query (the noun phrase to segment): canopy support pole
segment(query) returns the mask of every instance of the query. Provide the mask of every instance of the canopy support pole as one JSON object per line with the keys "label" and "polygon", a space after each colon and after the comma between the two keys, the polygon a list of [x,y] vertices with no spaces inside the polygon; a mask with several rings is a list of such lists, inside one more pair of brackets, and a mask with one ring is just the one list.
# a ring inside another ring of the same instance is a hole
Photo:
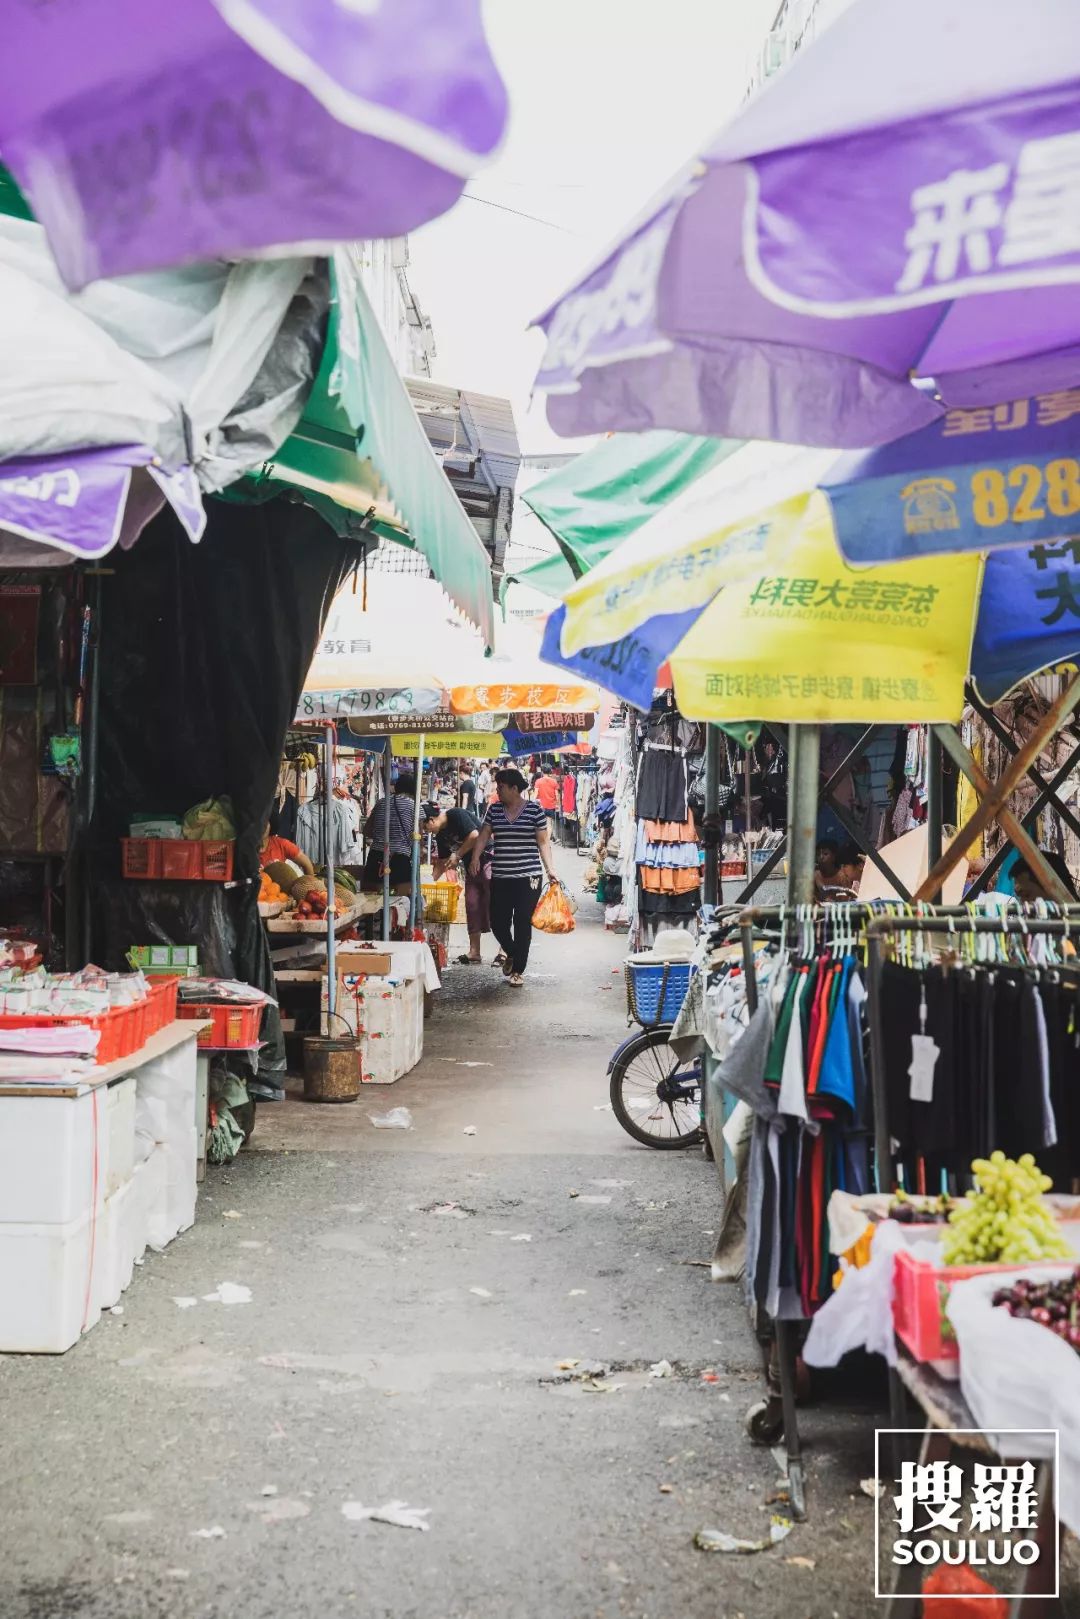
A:
{"label": "canopy support pole", "polygon": [[[936,867],[942,856],[943,809],[942,741],[935,728],[931,725],[928,730],[927,785],[928,872]],[[940,894],[936,891],[929,896],[932,902],[937,902]]]}
{"label": "canopy support pole", "polygon": [[425,743],[425,733],[421,731],[418,738],[418,751],[416,767],[416,788],[414,798],[414,810],[412,836],[411,884],[410,903],[410,930],[415,934],[419,924],[420,872],[421,865],[420,852],[420,813],[421,807]]}
{"label": "canopy support pole", "polygon": [[[1072,896],[1068,894],[1025,827],[1010,810],[1002,806],[999,811],[998,818],[1010,841],[1028,863],[1039,879],[1062,904],[1072,903]],[[982,797],[994,791],[988,779],[957,733],[946,725],[939,728],[941,744],[968,778]]]}
{"label": "canopy support pole", "polygon": [[704,781],[705,813],[702,835],[706,856],[704,869],[702,898],[705,905],[715,906],[720,898],[719,859],[720,827],[719,822],[719,769],[721,734],[719,728],[712,724],[705,724],[705,774]]}
{"label": "canopy support pole", "polygon": [[333,784],[336,726],[329,722],[325,729],[325,785],[323,815],[325,874],[327,902],[327,1035],[333,1038],[333,1023],[336,1013],[336,942],[334,904],[335,900],[333,826]]}
{"label": "canopy support pole", "polygon": [[385,740],[384,773],[384,843],[382,873],[383,902],[382,907],[382,942],[390,942],[390,830],[392,786],[392,752],[391,737],[387,736]]}
{"label": "canopy support pole", "polygon": [[[1017,819],[1005,809],[1008,800],[1044,747],[1080,699],[1080,675],[1072,680],[1032,732],[1026,743],[1017,751],[999,782],[992,786],[987,781],[985,794],[975,812],[959,830],[955,838],[915,894],[915,901],[923,900],[943,886],[945,880],[970,848],[995,818],[999,818],[1012,839],[1017,831],[1029,842]],[[1062,903],[1069,903],[1069,897],[1056,876],[1031,844],[1037,858],[1033,868],[1055,899]],[[984,791],[970,774],[970,767],[978,768],[968,754],[969,763],[963,767],[980,792]],[[956,744],[967,755],[962,742],[956,737]]]}
{"label": "canopy support pole", "polygon": [[793,905],[813,903],[820,765],[820,728],[816,725],[791,725],[788,732],[790,749],[789,768],[788,824],[789,865],[788,882],[788,902]]}

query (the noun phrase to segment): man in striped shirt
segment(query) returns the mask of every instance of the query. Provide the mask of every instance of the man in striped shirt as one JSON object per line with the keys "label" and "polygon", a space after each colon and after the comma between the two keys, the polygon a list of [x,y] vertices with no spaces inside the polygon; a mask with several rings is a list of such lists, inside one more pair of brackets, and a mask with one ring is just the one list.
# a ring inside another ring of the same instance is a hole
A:
{"label": "man in striped shirt", "polygon": [[521,987],[528,961],[532,932],[532,915],[540,896],[543,871],[553,882],[556,878],[551,853],[547,816],[539,803],[522,797],[528,783],[520,771],[511,768],[496,772],[497,801],[489,805],[470,864],[471,873],[478,873],[488,844],[492,844],[491,926],[502,952],[500,964],[509,985]]}

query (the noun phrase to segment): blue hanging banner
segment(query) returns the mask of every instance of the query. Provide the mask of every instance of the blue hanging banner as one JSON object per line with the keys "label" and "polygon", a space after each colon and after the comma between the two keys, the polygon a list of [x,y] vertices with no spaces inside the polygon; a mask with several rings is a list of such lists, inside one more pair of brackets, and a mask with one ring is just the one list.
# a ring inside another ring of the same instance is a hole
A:
{"label": "blue hanging banner", "polygon": [[971,679],[983,701],[992,706],[1024,679],[1059,663],[1070,663],[1080,657],[1080,536],[1053,545],[1041,543],[1021,552],[1016,550],[992,554],[986,561],[971,657]]}
{"label": "blue hanging banner", "polygon": [[578,733],[573,731],[523,732],[513,729],[505,729],[502,734],[507,752],[514,758],[555,751],[574,745],[578,740]]}
{"label": "blue hanging banner", "polygon": [[570,657],[561,653],[560,636],[567,608],[561,604],[547,619],[541,654],[544,661],[583,675],[621,699],[646,712],[651,708],[658,670],[704,610],[700,608],[654,617],[629,634],[612,643],[584,648]]}
{"label": "blue hanging banner", "polygon": [[842,455],[820,482],[829,499],[840,550],[851,564],[885,562],[932,554],[997,550],[1066,538],[1080,527],[1080,389],[1072,388],[1000,405],[948,410],[939,422],[880,447]]}

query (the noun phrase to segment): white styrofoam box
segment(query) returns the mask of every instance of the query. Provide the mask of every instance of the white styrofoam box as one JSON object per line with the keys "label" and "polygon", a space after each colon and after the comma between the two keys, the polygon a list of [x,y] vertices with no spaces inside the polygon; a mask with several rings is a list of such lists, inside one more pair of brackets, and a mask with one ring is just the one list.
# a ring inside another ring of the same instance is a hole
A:
{"label": "white styrofoam box", "polygon": [[106,1098],[99,1088],[78,1097],[0,1097],[0,1224],[11,1222],[46,1225],[65,1225],[89,1212],[94,1203],[96,1161],[96,1203],[99,1210],[104,1200],[108,1170],[108,1122]]}
{"label": "white styrofoam box", "polygon": [[168,1141],[173,1138],[182,1139],[195,1123],[196,1107],[196,1043],[192,1040],[139,1067],[135,1074],[137,1089],[137,1127],[144,1130],[149,1126],[157,1141]]}
{"label": "white styrofoam box", "polygon": [[127,1209],[127,1217],[130,1228],[133,1259],[141,1259],[149,1243],[152,1217],[155,1231],[164,1225],[164,1203],[166,1195],[166,1168],[164,1152],[155,1147],[144,1160],[136,1165],[132,1178],[132,1197]]}
{"label": "white styrofoam box", "polygon": [[134,1201],[134,1182],[130,1178],[107,1198],[97,1226],[93,1271],[95,1296],[101,1310],[110,1308],[117,1303],[131,1281],[134,1263],[132,1222],[128,1212],[129,1205]]}
{"label": "white styrofoam box", "polygon": [[142,1167],[142,1172],[145,1178],[144,1190],[146,1217],[146,1238],[148,1246],[160,1252],[177,1234],[178,1226],[170,1216],[167,1155],[163,1145],[158,1144]]}
{"label": "white styrofoam box", "polygon": [[[166,1099],[159,1095],[149,1095],[144,1092],[136,1076],[136,1097],[135,1132],[141,1141],[150,1143],[150,1147],[166,1138],[169,1126],[169,1114]],[[143,1157],[148,1156],[148,1148]]]}
{"label": "white styrofoam box", "polygon": [[167,1205],[169,1225],[175,1225],[176,1234],[188,1229],[194,1222],[197,1188],[197,1166],[199,1142],[198,1132],[192,1125],[183,1139],[175,1139],[163,1145],[166,1167]]}
{"label": "white styrofoam box", "polygon": [[[362,1039],[362,1082],[368,1084],[392,1084],[417,1065],[422,1055],[424,1031],[423,1004],[423,982],[419,977],[405,981],[389,978],[370,977],[366,981],[350,982],[348,995],[338,1003],[346,1025]],[[325,1032],[328,1001],[326,977],[322,981],[323,1028]],[[335,1032],[341,1032],[341,1024],[335,1018]]]}
{"label": "white styrofoam box", "polygon": [[105,1195],[107,1199],[122,1185],[129,1181],[134,1167],[136,1082],[133,1075],[109,1086],[106,1098],[106,1111],[108,1126],[108,1171],[106,1180]]}
{"label": "white styrofoam box", "polygon": [[[35,1353],[62,1353],[101,1318],[91,1271],[91,1240],[96,1242],[98,1221],[88,1212],[67,1223],[0,1223],[0,1352]],[[63,1099],[48,1100],[47,1106],[64,1106]]]}

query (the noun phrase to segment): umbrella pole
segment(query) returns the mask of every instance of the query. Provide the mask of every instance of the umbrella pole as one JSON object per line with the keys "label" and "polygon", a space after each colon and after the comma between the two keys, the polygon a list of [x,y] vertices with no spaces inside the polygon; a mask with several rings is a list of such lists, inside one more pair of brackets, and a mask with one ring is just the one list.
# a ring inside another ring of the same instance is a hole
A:
{"label": "umbrella pole", "polygon": [[820,728],[815,725],[792,725],[789,730],[788,846],[789,850],[788,904],[811,904],[814,899],[814,879],[820,762]]}
{"label": "umbrella pole", "polygon": [[719,791],[720,729],[708,723],[705,730],[705,817],[702,831],[705,850],[703,901],[705,905],[717,905],[720,897],[719,860],[720,833],[719,820]]}
{"label": "umbrella pole", "polygon": [[382,940],[387,943],[390,939],[390,828],[392,785],[392,754],[391,737],[387,736],[385,743],[384,776],[384,844],[382,874],[383,901],[382,908]]}
{"label": "umbrella pole", "polygon": [[333,723],[326,725],[325,736],[325,783],[323,825],[326,892],[327,898],[327,1034],[332,1037],[336,1006],[336,942],[334,909],[335,883],[333,837],[333,776],[336,733]]}
{"label": "umbrella pole", "polygon": [[419,827],[424,763],[425,733],[421,732],[418,739],[418,753],[416,771],[416,789],[414,805],[412,859],[411,866],[410,922],[410,928],[414,933],[419,923],[420,870],[420,831]]}
{"label": "umbrella pole", "polygon": [[[942,790],[943,786],[942,765],[942,743],[934,727],[930,725],[928,733],[927,776],[927,815],[928,845],[927,849],[928,871],[934,870],[941,858],[942,851],[943,817]],[[936,889],[929,896],[931,903],[937,903],[941,891]]]}

